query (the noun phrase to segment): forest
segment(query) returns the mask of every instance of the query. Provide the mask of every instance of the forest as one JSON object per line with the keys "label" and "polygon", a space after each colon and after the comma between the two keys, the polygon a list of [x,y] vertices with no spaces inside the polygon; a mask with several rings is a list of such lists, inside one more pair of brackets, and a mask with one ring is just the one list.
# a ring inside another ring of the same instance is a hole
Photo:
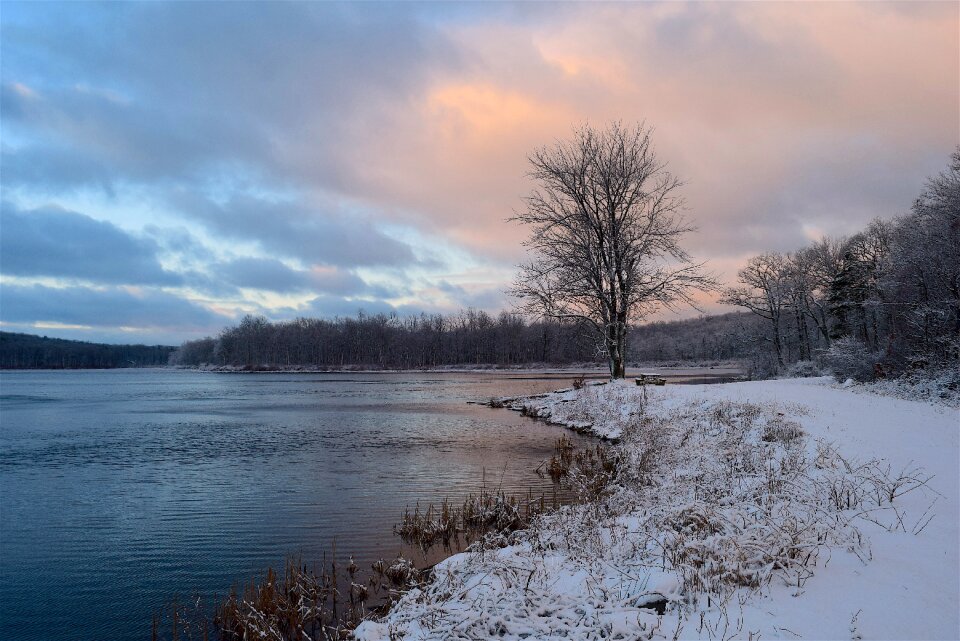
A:
{"label": "forest", "polygon": [[[185,342],[170,360],[175,365],[283,366],[309,366],[335,369],[350,366],[392,369],[409,369],[451,366],[519,366],[539,364],[598,364],[606,358],[578,324],[546,320],[528,322],[521,315],[504,312],[496,316],[472,309],[452,315],[424,315],[408,317],[359,314],[356,318],[316,319],[304,318],[283,322],[270,322],[262,317],[247,316],[236,326],[224,329],[218,337]],[[630,361],[634,363],[658,361],[709,361],[746,359],[752,347],[748,337],[761,330],[759,323],[748,313],[734,313],[673,322],[660,322],[634,328]]]}
{"label": "forest", "polygon": [[176,348],[168,346],[124,345],[102,344],[44,337],[20,333],[0,332],[0,369],[70,369],[152,367],[167,365],[171,354]]}
{"label": "forest", "polygon": [[767,326],[762,334],[763,349],[754,355],[756,366],[769,373],[781,373],[797,362],[818,361],[840,377],[864,381],[925,369],[955,368],[960,360],[960,149],[956,150],[947,169],[927,181],[909,212],[889,220],[876,219],[860,232],[844,238],[825,238],[791,253],[768,252],[751,258],[739,274],[738,285],[725,289],[722,302],[747,308]]}

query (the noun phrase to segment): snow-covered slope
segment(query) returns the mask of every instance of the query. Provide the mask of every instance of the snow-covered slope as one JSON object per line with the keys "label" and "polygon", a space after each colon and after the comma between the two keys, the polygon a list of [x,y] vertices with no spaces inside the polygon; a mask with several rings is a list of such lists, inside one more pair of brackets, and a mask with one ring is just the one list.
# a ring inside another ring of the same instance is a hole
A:
{"label": "snow-covered slope", "polygon": [[[520,403],[550,419],[621,438],[625,474],[609,495],[549,517],[504,548],[457,555],[438,566],[433,582],[404,596],[384,620],[364,623],[356,632],[358,639],[577,638],[960,639],[960,516],[960,418],[956,409],[845,390],[818,378],[701,386],[669,386],[644,390],[625,384],[595,386]],[[663,616],[649,606],[666,602]]]}

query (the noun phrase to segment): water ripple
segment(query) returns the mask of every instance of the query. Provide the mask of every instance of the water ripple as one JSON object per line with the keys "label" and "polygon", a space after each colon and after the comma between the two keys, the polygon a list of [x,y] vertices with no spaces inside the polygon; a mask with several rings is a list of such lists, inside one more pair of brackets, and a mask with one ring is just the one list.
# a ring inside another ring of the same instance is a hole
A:
{"label": "water ripple", "polygon": [[485,483],[516,492],[551,490],[532,470],[550,453],[560,430],[507,412],[467,405],[465,401],[556,388],[557,379],[512,380],[491,374],[222,375],[181,371],[4,372],[0,400],[0,614],[6,639],[31,641],[49,638],[110,640],[146,637],[152,614],[175,595],[218,594],[294,554],[309,564],[319,562],[335,540],[339,556],[353,554],[361,565],[408,550],[392,534],[392,526],[406,506],[447,498],[459,500]]}

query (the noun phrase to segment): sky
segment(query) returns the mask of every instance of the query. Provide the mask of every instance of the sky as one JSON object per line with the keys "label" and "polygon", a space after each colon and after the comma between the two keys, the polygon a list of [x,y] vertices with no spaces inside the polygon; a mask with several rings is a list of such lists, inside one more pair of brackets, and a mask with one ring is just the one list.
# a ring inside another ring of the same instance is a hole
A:
{"label": "sky", "polygon": [[[215,333],[249,313],[276,320],[375,313],[455,312],[470,307],[496,312],[513,304],[504,292],[524,258],[525,228],[509,221],[531,189],[527,155],[570,136],[577,125],[642,122],[652,127],[657,156],[684,182],[685,216],[699,229],[685,238],[684,246],[727,284],[749,257],[767,250],[791,251],[821,237],[853,234],[875,217],[888,218],[907,211],[927,177],[942,170],[960,139],[960,4],[956,3],[452,3],[4,3],[0,9],[0,325],[5,330],[111,342],[175,343]],[[658,315],[665,320],[700,313],[692,309]],[[703,312],[730,311],[705,298]]]}

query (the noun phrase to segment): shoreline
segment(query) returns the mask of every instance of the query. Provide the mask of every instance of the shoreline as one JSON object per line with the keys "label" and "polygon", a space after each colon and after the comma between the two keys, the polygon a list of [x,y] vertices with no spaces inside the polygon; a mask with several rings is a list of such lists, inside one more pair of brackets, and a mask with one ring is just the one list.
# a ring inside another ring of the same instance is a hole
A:
{"label": "shoreline", "polygon": [[[958,552],[956,411],[947,406],[899,399],[835,385],[822,378],[651,388],[645,391],[627,384],[596,385],[508,401],[504,406],[553,423],[620,440],[632,475],[656,432],[668,441],[656,450],[665,465],[658,469],[654,461],[645,481],[625,480],[609,496],[551,514],[507,543],[455,555],[437,565],[431,582],[404,595],[384,618],[363,622],[356,630],[357,640],[378,641],[399,633],[409,639],[439,639],[454,633],[515,639],[566,636],[585,638],[603,628],[606,638],[757,638],[780,638],[786,631],[809,638],[957,638]],[[726,447],[772,461],[778,477],[795,485],[783,495],[764,493],[762,501],[740,486],[760,483],[766,471],[741,472],[720,483],[721,469],[714,464]],[[865,494],[860,504],[830,509],[825,493],[829,480],[867,489],[882,480],[911,489],[871,508]],[[778,538],[792,519],[804,522],[823,539],[797,539],[805,555],[755,564],[735,550],[754,549],[781,559]],[[653,563],[652,540],[681,554]],[[939,615],[905,620],[895,614],[905,610]],[[705,503],[695,495],[710,488],[722,494]],[[691,549],[714,560],[706,565],[692,561]],[[656,431],[628,427],[640,423],[657,426]],[[707,474],[694,484],[684,477]]]}

